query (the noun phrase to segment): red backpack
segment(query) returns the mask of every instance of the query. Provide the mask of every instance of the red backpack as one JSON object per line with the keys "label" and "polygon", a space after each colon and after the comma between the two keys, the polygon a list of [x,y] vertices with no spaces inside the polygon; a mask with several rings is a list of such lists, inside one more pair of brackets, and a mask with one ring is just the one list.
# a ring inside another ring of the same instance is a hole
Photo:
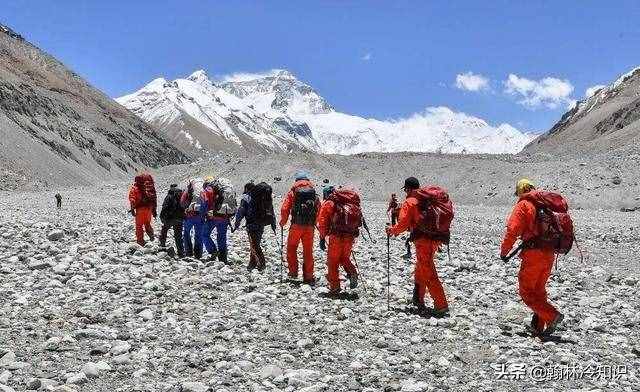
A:
{"label": "red backpack", "polygon": [[157,207],[157,198],[154,180],[150,174],[146,173],[136,176],[134,181],[136,186],[140,192],[141,198],[139,206],[153,207]]}
{"label": "red backpack", "polygon": [[571,217],[568,212],[568,204],[564,197],[557,193],[545,191],[531,191],[521,196],[520,199],[530,201],[536,208],[536,218],[535,233],[534,237],[528,240],[533,248],[552,249],[558,254],[567,254],[572,248],[575,239],[573,222]]}
{"label": "red backpack", "polygon": [[415,197],[418,201],[419,216],[414,230],[417,235],[422,236],[448,244],[450,240],[450,228],[454,215],[454,207],[447,193],[443,188],[436,186],[427,186],[414,191],[411,196]]}
{"label": "red backpack", "polygon": [[334,213],[331,219],[330,232],[333,234],[346,234],[355,236],[359,236],[359,229],[363,224],[363,217],[360,205],[360,197],[355,191],[347,189],[337,189],[328,197],[335,205]]}

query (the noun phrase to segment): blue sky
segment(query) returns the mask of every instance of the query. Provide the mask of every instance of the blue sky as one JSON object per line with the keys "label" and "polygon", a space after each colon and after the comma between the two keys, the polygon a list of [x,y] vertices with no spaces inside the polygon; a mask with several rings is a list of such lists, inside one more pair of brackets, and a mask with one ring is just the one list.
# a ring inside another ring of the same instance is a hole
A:
{"label": "blue sky", "polygon": [[312,86],[340,111],[381,119],[407,117],[429,106],[443,106],[483,118],[493,125],[506,122],[524,130],[546,131],[562,114],[573,99],[582,99],[588,87],[612,82],[621,74],[639,65],[638,50],[640,42],[640,1],[603,2],[599,1],[437,1],[230,1],[178,0],[134,1],[4,0],[1,21],[59,59],[110,96],[115,97],[134,91],[155,77],[177,78],[202,68],[212,75],[263,71],[276,68],[288,69]]}

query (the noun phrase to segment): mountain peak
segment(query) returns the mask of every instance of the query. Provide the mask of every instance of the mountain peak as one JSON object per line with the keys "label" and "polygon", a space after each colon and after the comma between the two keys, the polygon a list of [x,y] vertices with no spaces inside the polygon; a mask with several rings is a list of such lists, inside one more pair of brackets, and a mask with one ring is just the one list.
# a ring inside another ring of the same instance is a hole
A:
{"label": "mountain peak", "polygon": [[188,75],[187,80],[189,80],[199,84],[207,83],[211,83],[211,81],[206,73],[207,72],[201,69],[194,72],[189,76]]}

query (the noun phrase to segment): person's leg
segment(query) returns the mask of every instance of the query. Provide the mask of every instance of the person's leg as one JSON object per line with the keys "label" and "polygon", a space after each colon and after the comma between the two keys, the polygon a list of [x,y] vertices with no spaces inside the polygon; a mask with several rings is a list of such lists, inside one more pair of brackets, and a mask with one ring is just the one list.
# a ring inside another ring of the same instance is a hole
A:
{"label": "person's leg", "polygon": [[340,263],[344,269],[348,277],[357,277],[358,273],[356,268],[351,260],[352,250],[354,242],[354,238],[344,236],[342,240]]}
{"label": "person's leg", "polygon": [[250,271],[257,266],[258,262],[257,252],[256,247],[258,246],[257,243],[257,236],[255,231],[247,231],[248,240],[249,240],[250,253],[249,264],[247,269]]}
{"label": "person's leg", "polygon": [[427,288],[434,304],[434,309],[439,310],[448,308],[448,304],[446,298],[443,287],[439,279],[434,262],[434,257],[439,245],[437,242],[426,239],[420,239],[415,242],[417,259],[415,275],[417,290],[418,301],[424,304],[424,298]]}
{"label": "person's leg", "polygon": [[227,252],[227,238],[228,220],[215,220],[216,234],[216,238],[217,248],[219,252]]}
{"label": "person's leg", "polygon": [[199,219],[194,222],[194,248],[193,252],[196,259],[200,259],[203,254],[203,241],[202,237],[204,229],[204,222]]}
{"label": "person's leg", "polygon": [[144,228],[143,230],[144,222],[143,217],[139,210],[138,209],[134,218],[135,230],[136,241],[139,245],[144,246],[145,242],[144,237]]}
{"label": "person's leg", "polygon": [[551,305],[551,310],[547,307],[546,296],[546,292],[540,289],[541,283],[546,282],[545,273],[547,267],[540,258],[540,251],[532,249],[521,252],[521,264],[518,276],[518,291],[523,301],[533,312],[537,319],[537,332],[541,332],[546,324],[555,317],[556,311]]}
{"label": "person's leg", "polygon": [[298,278],[298,266],[297,249],[303,233],[302,227],[296,224],[292,224],[289,229],[287,240],[287,245],[286,254],[289,273],[289,277],[294,278]]}
{"label": "person's leg", "polygon": [[261,244],[262,239],[264,231],[264,227],[262,227],[255,231],[255,241],[257,262],[258,270],[263,271],[266,266],[266,261]]}
{"label": "person's leg", "polygon": [[314,226],[305,226],[301,237],[302,241],[303,249],[303,280],[308,283],[315,283],[314,268],[314,257],[313,253],[314,233]]}
{"label": "person's leg", "polygon": [[184,256],[184,246],[182,240],[182,220],[177,220],[173,223],[173,226],[172,226],[176,252],[180,258]]}
{"label": "person's leg", "polygon": [[334,235],[330,235],[328,238],[327,261],[327,273],[326,277],[328,284],[330,292],[336,292],[340,291],[339,274],[339,267],[341,255],[341,247],[340,238]]}
{"label": "person's leg", "polygon": [[206,220],[203,226],[201,235],[202,243],[209,254],[213,257],[217,257],[217,250],[216,246],[211,237],[211,235],[216,226],[214,221],[210,220]]}
{"label": "person's leg", "polygon": [[191,239],[191,232],[194,226],[193,221],[188,218],[184,220],[183,231],[183,242],[185,254],[188,258],[193,256],[193,243]]}
{"label": "person's leg", "polygon": [[159,246],[162,247],[166,247],[166,242],[168,231],[170,227],[169,221],[162,224],[162,225],[159,236]]}

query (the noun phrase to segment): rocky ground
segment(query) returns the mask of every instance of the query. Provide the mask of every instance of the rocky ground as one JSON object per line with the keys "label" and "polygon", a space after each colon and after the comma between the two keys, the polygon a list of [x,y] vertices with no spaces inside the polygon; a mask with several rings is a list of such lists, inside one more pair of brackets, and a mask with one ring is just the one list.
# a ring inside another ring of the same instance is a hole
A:
{"label": "rocky ground", "polygon": [[355,252],[362,275],[357,300],[327,300],[317,295],[326,290],[324,255],[316,250],[317,288],[281,283],[277,239],[270,233],[264,237],[269,264],[265,273],[248,273],[246,235],[238,231],[230,237],[232,265],[173,259],[150,243],[145,249],[133,244],[133,226],[124,203],[125,186],[109,185],[65,194],[63,210],[54,210],[52,194],[4,193],[0,196],[3,214],[0,220],[0,391],[46,390],[69,391],[338,391],[525,390],[638,391],[640,356],[639,245],[638,214],[586,209],[573,212],[585,261],[581,262],[575,252],[561,259],[549,285],[550,298],[566,315],[566,322],[555,338],[545,342],[523,335],[529,315],[516,293],[517,259],[506,265],[497,258],[499,241],[508,207],[459,206],[449,261],[443,251],[436,262],[453,310],[447,319],[424,318],[407,312],[412,286],[412,263],[402,259],[403,240],[391,241],[391,310],[387,309],[386,241],[382,233],[385,221],[383,204],[370,202],[364,208],[377,243],[360,240]]}

